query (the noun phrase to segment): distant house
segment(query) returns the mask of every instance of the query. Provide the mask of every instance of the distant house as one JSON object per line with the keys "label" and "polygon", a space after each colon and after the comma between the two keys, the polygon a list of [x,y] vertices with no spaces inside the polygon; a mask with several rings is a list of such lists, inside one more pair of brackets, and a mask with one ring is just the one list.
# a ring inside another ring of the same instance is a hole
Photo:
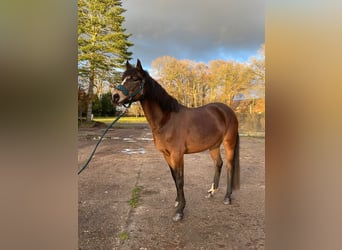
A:
{"label": "distant house", "polygon": [[265,99],[264,94],[262,91],[254,90],[249,90],[251,91],[247,94],[241,93],[234,96],[233,101],[233,105],[232,103],[231,107],[235,112],[240,113],[255,113],[260,114],[265,112]]}
{"label": "distant house", "polygon": [[254,98],[250,99],[240,98],[234,98],[232,108],[235,112],[240,113],[264,113],[265,111],[265,99],[263,98]]}

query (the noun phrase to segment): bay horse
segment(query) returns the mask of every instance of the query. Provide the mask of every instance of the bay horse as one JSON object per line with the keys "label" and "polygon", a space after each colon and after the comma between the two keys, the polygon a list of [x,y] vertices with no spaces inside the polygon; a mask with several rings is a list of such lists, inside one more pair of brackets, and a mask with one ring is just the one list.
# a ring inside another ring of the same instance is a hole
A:
{"label": "bay horse", "polygon": [[218,189],[221,170],[223,163],[220,152],[220,145],[223,143],[227,161],[226,165],[227,171],[227,187],[224,200],[224,204],[231,204],[231,199],[232,191],[239,188],[240,184],[239,145],[238,120],[233,110],[223,103],[212,103],[196,108],[188,108],[182,105],[173,97],[167,93],[167,91],[144,70],[139,59],[135,67],[126,61],[126,69],[122,76],[122,84],[117,86],[113,92],[112,97],[112,101],[114,105],[129,105],[133,102],[140,101],[142,107],[147,120],[151,128],[155,145],[158,150],[161,151],[169,167],[176,186],[177,192],[175,207],[177,208],[173,220],[178,221],[182,219],[184,215],[183,211],[186,204],[183,188],[184,184],[184,154],[189,154],[209,150],[211,158],[214,162],[215,172],[212,185],[208,192],[207,198],[211,197]]}

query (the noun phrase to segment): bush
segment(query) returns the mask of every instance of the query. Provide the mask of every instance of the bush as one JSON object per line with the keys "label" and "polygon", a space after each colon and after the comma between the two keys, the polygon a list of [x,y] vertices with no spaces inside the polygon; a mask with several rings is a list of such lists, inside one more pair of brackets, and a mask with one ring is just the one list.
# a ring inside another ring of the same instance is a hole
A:
{"label": "bush", "polygon": [[94,115],[95,116],[101,116],[102,112],[102,104],[98,96],[96,95],[95,95],[93,100],[92,103],[92,112]]}
{"label": "bush", "polygon": [[100,116],[104,117],[109,116],[114,116],[115,114],[115,108],[112,104],[111,99],[111,92],[107,92],[109,93],[102,94],[100,98],[96,94],[94,97],[93,104],[92,102],[93,107],[92,108],[92,113],[95,114],[93,115],[98,117]]}
{"label": "bush", "polygon": [[115,114],[115,109],[112,103],[111,98],[111,92],[109,92],[107,93],[102,95],[101,98],[102,112],[102,116],[114,116]]}

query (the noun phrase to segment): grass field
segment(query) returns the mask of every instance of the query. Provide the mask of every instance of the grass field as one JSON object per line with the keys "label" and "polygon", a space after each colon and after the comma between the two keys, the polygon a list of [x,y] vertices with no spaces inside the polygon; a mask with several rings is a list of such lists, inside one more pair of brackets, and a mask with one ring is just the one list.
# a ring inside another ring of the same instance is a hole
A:
{"label": "grass field", "polygon": [[[147,123],[147,121],[145,117],[121,117],[118,121],[118,123]],[[99,122],[102,122],[108,124],[113,122],[113,120],[117,117],[96,117],[92,120]]]}

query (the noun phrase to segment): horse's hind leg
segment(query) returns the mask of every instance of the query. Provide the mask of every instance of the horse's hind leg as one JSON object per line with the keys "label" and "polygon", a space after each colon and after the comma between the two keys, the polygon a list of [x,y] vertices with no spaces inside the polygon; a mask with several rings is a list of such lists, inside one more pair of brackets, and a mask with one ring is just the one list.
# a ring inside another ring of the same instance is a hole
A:
{"label": "horse's hind leg", "polygon": [[227,171],[227,189],[226,194],[224,200],[224,204],[231,204],[231,196],[233,189],[233,183],[232,176],[233,178],[234,157],[234,153],[235,139],[234,141],[230,140],[226,140],[223,142],[226,156],[227,161],[226,165]]}
{"label": "horse's hind leg", "polygon": [[213,182],[211,187],[208,191],[208,195],[205,197],[209,198],[212,197],[217,190],[218,189],[221,172],[222,167],[223,163],[220,152],[220,147],[215,148],[210,150],[210,155],[213,160],[215,169],[215,172]]}

